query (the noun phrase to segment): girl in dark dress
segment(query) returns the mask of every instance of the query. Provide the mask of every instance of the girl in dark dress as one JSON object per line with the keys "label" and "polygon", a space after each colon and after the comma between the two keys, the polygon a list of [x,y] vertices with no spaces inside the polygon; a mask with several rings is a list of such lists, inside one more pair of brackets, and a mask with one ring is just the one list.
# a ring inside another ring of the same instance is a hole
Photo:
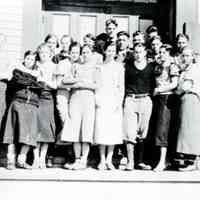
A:
{"label": "girl in dark dress", "polygon": [[155,145],[159,147],[160,152],[160,156],[159,161],[154,171],[163,171],[166,167],[166,157],[168,142],[168,137],[170,125],[171,110],[170,105],[170,100],[173,93],[173,90],[177,87],[178,83],[179,69],[173,62],[173,60],[171,56],[170,55],[172,48],[171,46],[167,44],[163,44],[160,48],[159,64],[155,67],[155,71],[156,87],[154,90],[153,112],[155,140]]}
{"label": "girl in dark dress", "polygon": [[20,152],[17,158],[17,165],[22,168],[31,168],[26,162],[28,150],[32,147],[36,147],[37,141],[37,112],[39,104],[39,94],[41,88],[37,81],[37,77],[39,76],[39,72],[35,68],[35,62],[36,54],[30,50],[25,53],[23,64],[18,66],[13,72],[13,76],[10,82],[10,86],[11,86],[14,92],[13,98],[10,107],[9,107],[7,119],[5,127],[5,131],[3,139],[3,143],[8,144],[7,163],[7,169],[15,169],[15,158],[16,156],[15,145],[19,143],[21,144]]}

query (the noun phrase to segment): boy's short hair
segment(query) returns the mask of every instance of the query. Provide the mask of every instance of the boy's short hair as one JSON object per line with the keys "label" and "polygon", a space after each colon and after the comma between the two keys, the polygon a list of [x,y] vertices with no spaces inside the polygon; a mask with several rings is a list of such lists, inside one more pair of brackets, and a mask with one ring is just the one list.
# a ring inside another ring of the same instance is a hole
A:
{"label": "boy's short hair", "polygon": [[146,33],[149,34],[153,32],[158,32],[158,28],[156,26],[152,25],[151,25],[146,29]]}
{"label": "boy's short hair", "polygon": [[117,38],[123,35],[127,37],[128,38],[130,38],[130,35],[125,31],[121,31],[117,33]]}
{"label": "boy's short hair", "polygon": [[114,24],[117,28],[118,24],[117,21],[115,19],[111,18],[107,20],[106,21],[105,23],[106,27],[110,25],[110,24]]}

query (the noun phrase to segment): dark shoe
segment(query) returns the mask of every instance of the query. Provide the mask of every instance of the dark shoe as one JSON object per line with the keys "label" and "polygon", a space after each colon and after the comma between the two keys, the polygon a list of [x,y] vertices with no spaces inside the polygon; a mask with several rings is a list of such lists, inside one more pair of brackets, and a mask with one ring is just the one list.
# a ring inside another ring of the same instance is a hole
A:
{"label": "dark shoe", "polygon": [[139,163],[136,168],[136,169],[145,170],[151,170],[152,169],[150,165],[147,165],[143,163]]}

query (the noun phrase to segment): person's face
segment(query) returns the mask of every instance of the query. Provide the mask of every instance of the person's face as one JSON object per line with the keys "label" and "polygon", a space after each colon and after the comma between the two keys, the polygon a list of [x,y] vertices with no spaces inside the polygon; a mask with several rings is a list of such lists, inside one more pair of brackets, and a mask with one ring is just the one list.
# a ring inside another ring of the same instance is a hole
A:
{"label": "person's face", "polygon": [[114,59],[114,58],[116,55],[116,46],[115,45],[112,45],[108,46],[105,52],[105,55],[107,59]]}
{"label": "person's face", "polygon": [[135,47],[134,52],[134,57],[136,61],[140,62],[144,60],[146,55],[146,51],[144,47]]}
{"label": "person's face", "polygon": [[141,34],[137,35],[133,38],[133,46],[135,44],[140,43],[144,44],[145,42],[144,36]]}
{"label": "person's face", "polygon": [[151,44],[151,48],[157,55],[159,52],[160,46],[162,45],[161,41],[158,39],[154,39]]}
{"label": "person's face", "polygon": [[125,35],[120,35],[117,40],[117,44],[119,49],[122,50],[124,50],[128,48],[129,44],[129,38]]}
{"label": "person's face", "polygon": [[24,59],[24,66],[29,69],[30,69],[34,66],[36,57],[34,56],[36,55],[27,55]]}
{"label": "person's face", "polygon": [[109,36],[112,38],[116,36],[116,32],[117,28],[116,25],[115,25],[112,23],[111,23],[107,26],[106,27],[106,32],[108,35]]}
{"label": "person's face", "polygon": [[169,60],[169,56],[170,57],[168,50],[167,52],[165,48],[160,48],[160,53],[159,51],[160,56],[160,60],[164,62]]}
{"label": "person's face", "polygon": [[46,43],[52,51],[55,51],[57,44],[57,38],[55,37],[50,37]]}
{"label": "person's face", "polygon": [[90,61],[92,56],[92,52],[90,48],[87,46],[85,46],[82,50],[82,56],[83,60],[85,63]]}
{"label": "person's face", "polygon": [[186,38],[184,37],[180,37],[177,42],[177,45],[178,49],[182,50],[182,49],[188,45],[188,42]]}
{"label": "person's face", "polygon": [[183,51],[181,56],[183,64],[188,65],[189,65],[193,62],[193,58],[192,51],[190,49],[187,49],[183,50]]}
{"label": "person's face", "polygon": [[69,37],[63,37],[61,41],[62,50],[65,52],[68,52],[69,51],[69,47],[71,42],[71,38]]}
{"label": "person's face", "polygon": [[44,46],[40,48],[39,53],[39,57],[41,62],[45,62],[50,60],[51,58],[51,51],[49,47],[45,46]]}
{"label": "person's face", "polygon": [[84,44],[86,44],[92,47],[94,46],[94,40],[92,40],[92,39],[88,37],[84,37],[83,40]]}
{"label": "person's face", "polygon": [[70,54],[71,60],[73,62],[79,61],[78,60],[80,56],[80,47],[79,46],[76,46],[72,47]]}
{"label": "person's face", "polygon": [[152,32],[148,34],[148,38],[151,39],[156,36],[158,36],[158,32],[154,31],[155,32]]}

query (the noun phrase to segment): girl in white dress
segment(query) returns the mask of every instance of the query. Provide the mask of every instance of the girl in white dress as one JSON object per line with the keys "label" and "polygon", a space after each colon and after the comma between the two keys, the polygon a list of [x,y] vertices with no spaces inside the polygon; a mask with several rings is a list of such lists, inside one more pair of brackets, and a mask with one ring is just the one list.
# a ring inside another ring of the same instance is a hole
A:
{"label": "girl in white dress", "polygon": [[[105,60],[103,64],[98,67],[100,67],[101,83],[100,87],[96,91],[96,117],[95,132],[94,143],[99,144],[100,152],[100,162],[97,168],[101,170],[108,169],[116,169],[112,163],[112,159],[114,147],[117,144],[122,144],[122,135],[123,137],[122,130],[122,106],[124,94],[124,71],[123,64],[115,61],[114,59],[116,55],[116,48],[115,44],[111,43],[106,45],[105,50]],[[107,151],[107,157],[106,154],[106,149]]]}

